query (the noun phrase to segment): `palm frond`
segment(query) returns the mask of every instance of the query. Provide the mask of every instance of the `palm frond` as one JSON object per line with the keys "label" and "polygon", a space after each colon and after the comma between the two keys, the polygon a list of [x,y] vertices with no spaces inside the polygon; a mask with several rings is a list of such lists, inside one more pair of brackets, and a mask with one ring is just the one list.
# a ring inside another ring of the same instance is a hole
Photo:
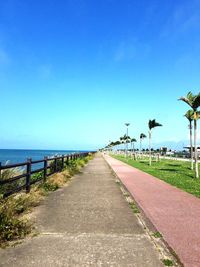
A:
{"label": "palm frond", "polygon": [[184,116],[191,122],[193,121],[194,117],[194,111],[192,110],[188,110],[185,114]]}
{"label": "palm frond", "polygon": [[196,94],[198,95],[193,95],[192,92],[187,92],[189,93],[185,96],[187,97],[180,97],[179,100],[181,100],[189,105],[193,110],[197,110],[200,105],[200,93]]}
{"label": "palm frond", "polygon": [[150,130],[153,128],[160,126],[161,126],[163,125],[155,121],[157,120],[153,119],[153,120],[149,120],[149,121],[148,125]]}
{"label": "palm frond", "polygon": [[196,111],[200,105],[200,93],[199,93],[194,97],[193,102],[193,107]]}
{"label": "palm frond", "polygon": [[142,133],[140,135],[140,139],[146,138],[146,135]]}
{"label": "palm frond", "polygon": [[131,142],[137,142],[137,141],[134,137],[133,139],[132,137]]}

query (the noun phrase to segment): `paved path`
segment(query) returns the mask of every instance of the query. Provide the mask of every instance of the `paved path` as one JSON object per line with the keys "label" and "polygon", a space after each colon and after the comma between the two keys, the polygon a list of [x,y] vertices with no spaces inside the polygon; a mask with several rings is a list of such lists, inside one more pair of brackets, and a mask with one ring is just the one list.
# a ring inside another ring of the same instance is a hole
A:
{"label": "paved path", "polygon": [[115,159],[108,156],[104,156],[114,171],[132,195],[138,204],[159,232],[161,232],[167,242],[175,251],[184,265],[188,267],[200,267],[200,199],[197,198],[188,193],[182,191],[152,176]]}
{"label": "paved path", "polygon": [[36,223],[41,234],[37,237],[26,239],[26,241],[14,248],[9,248],[5,250],[0,250],[0,266],[5,267],[38,266],[36,267],[46,266],[120,266],[153,267],[162,266],[157,252],[150,240],[145,233],[129,206],[115,181],[115,178],[104,159],[98,155],[84,168],[82,173],[76,176],[71,181],[68,186],[49,195],[42,206],[37,210]]}

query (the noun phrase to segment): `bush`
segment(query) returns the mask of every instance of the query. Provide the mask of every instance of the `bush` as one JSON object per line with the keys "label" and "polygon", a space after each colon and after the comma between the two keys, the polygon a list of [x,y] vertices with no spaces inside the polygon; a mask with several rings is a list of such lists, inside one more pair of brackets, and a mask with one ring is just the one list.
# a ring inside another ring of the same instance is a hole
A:
{"label": "bush", "polygon": [[[62,169],[62,160],[61,159],[57,159],[57,171],[61,171]],[[53,160],[51,160],[49,165],[50,167],[50,172],[53,173],[55,168],[55,161]]]}
{"label": "bush", "polygon": [[58,189],[60,187],[58,185],[49,183],[50,182],[45,182],[42,186],[42,187],[46,192],[50,191],[54,191]]}
{"label": "bush", "polygon": [[42,171],[37,173],[36,173],[32,175],[31,176],[31,182],[39,181],[43,179],[44,175],[44,171]]}
{"label": "bush", "polygon": [[31,232],[31,226],[27,221],[20,219],[17,215],[18,211],[20,213],[18,209],[16,207],[16,203],[14,199],[15,198],[9,198],[9,199],[0,201],[0,245],[8,241],[17,239],[18,238],[22,238],[26,235]]}

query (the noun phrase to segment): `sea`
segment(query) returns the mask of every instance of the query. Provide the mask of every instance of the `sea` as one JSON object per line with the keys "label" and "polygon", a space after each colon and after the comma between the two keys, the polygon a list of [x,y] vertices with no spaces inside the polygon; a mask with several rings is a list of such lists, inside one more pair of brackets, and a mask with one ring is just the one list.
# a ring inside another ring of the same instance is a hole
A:
{"label": "sea", "polygon": [[42,159],[47,156],[48,157],[52,157],[58,155],[63,155],[82,152],[87,152],[87,151],[67,150],[35,150],[15,149],[0,149],[0,161],[2,165],[9,164],[21,163],[26,162],[28,158],[31,158],[33,160],[38,160]]}

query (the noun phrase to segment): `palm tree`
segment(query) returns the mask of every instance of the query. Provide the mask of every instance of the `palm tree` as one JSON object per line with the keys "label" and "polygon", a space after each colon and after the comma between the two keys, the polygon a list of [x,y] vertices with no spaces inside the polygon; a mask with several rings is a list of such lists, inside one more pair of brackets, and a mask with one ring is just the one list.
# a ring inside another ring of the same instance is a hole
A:
{"label": "palm tree", "polygon": [[134,142],[138,142],[137,141],[135,138],[131,138],[130,140],[131,144],[132,149],[133,147],[133,153],[135,149],[134,148]]}
{"label": "palm tree", "polygon": [[142,140],[147,137],[146,136],[146,135],[142,133],[140,135],[140,152],[141,154],[142,146]]}
{"label": "palm tree", "polygon": [[151,143],[152,129],[159,126],[161,126],[163,125],[155,121],[157,120],[153,119],[153,120],[149,120],[148,124],[149,128],[149,164],[151,167]]}
{"label": "palm tree", "polygon": [[[127,152],[128,145],[130,138],[129,136],[125,134],[123,137],[124,143],[124,151],[125,149],[127,153],[128,151]],[[127,157],[127,154],[126,155]]]}
{"label": "palm tree", "polygon": [[188,110],[184,116],[188,119],[189,123],[190,135],[190,146],[191,162],[191,170],[193,170],[193,151],[192,136],[192,124],[194,113],[194,111],[192,110]]}
{"label": "palm tree", "polygon": [[125,123],[125,125],[127,128],[126,136],[127,136],[125,140],[126,140],[126,156],[128,156],[128,145],[130,137],[128,135],[128,126],[131,124],[129,123]]}
{"label": "palm tree", "polygon": [[195,174],[196,178],[199,178],[198,163],[197,146],[197,123],[198,115],[197,110],[200,105],[200,93],[199,93],[196,95],[194,95],[190,92],[189,91],[186,97],[182,97],[178,100],[181,100],[188,104],[192,109],[194,112],[193,118],[194,120],[194,148],[195,166]]}

